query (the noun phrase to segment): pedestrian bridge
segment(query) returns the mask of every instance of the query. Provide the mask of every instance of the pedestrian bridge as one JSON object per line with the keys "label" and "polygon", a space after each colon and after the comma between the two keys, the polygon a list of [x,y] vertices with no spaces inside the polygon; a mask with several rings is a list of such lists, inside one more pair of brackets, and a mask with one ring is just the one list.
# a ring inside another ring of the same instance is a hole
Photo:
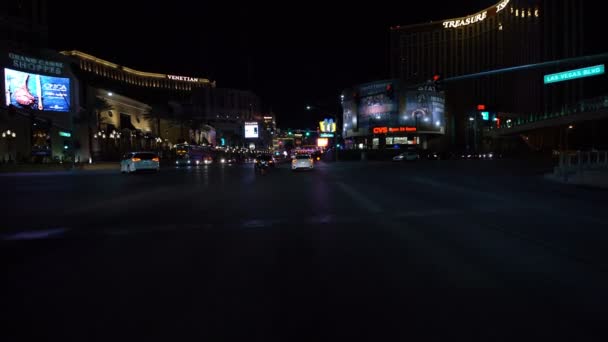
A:
{"label": "pedestrian bridge", "polygon": [[604,95],[596,98],[582,101],[577,104],[564,107],[560,112],[528,114],[505,114],[504,117],[511,117],[507,120],[503,119],[501,128],[492,128],[486,134],[493,137],[514,135],[544,128],[564,126],[581,122],[605,119],[608,119],[608,95]]}

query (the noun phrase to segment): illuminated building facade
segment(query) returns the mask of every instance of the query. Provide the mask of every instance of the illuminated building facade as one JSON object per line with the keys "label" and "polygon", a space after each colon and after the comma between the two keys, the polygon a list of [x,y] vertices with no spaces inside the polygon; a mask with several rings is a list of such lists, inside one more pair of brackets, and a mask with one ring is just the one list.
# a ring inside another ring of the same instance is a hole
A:
{"label": "illuminated building facade", "polygon": [[[391,76],[410,84],[423,83],[438,74],[444,79],[507,68],[575,57],[583,55],[583,2],[578,0],[502,0],[493,6],[463,17],[415,25],[391,27]],[[583,98],[584,80],[569,82],[546,88],[543,83],[543,75],[560,69],[545,68],[521,71],[515,71],[480,77],[445,84],[447,112],[453,122],[449,130],[456,133],[463,127],[466,115],[479,104],[486,104],[491,110],[512,113],[539,113],[558,110],[566,104],[575,103]]]}
{"label": "illuminated building facade", "polygon": [[172,100],[177,100],[189,98],[192,92],[198,89],[215,87],[215,83],[207,79],[197,77],[173,75],[140,71],[108,61],[102,59],[79,51],[73,50],[71,51],[62,51],[61,53],[72,58],[74,62],[72,68],[79,71],[81,78],[86,79],[88,83],[93,83],[97,86],[108,89],[112,89],[118,93],[128,94],[142,101],[149,102],[153,102],[160,97]]}
{"label": "illuminated building facade", "polygon": [[[146,104],[156,111],[161,111],[169,117],[173,117],[199,123],[203,127],[210,125],[217,130],[217,140],[222,139],[229,146],[239,146],[244,144],[243,135],[243,123],[259,115],[261,107],[259,97],[250,91],[245,90],[216,87],[216,82],[205,78],[189,76],[147,72],[134,69],[124,66],[78,51],[62,51],[62,53],[72,59],[72,69],[76,70],[80,79],[88,85],[122,95]],[[84,98],[97,95],[88,93],[86,87],[82,87],[80,96]],[[169,134],[164,129],[156,133],[164,138]],[[196,141],[185,136],[177,140]],[[177,139],[172,136],[172,142]]]}

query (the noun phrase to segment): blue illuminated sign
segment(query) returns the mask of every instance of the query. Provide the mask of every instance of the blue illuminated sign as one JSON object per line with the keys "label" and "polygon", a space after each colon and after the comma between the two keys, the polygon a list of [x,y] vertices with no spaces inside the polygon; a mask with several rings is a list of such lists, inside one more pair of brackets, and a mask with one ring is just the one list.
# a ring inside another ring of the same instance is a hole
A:
{"label": "blue illuminated sign", "polygon": [[605,73],[605,65],[600,65],[589,67],[573,70],[558,73],[554,74],[544,75],[544,84],[548,84],[566,81],[583,78],[601,75]]}

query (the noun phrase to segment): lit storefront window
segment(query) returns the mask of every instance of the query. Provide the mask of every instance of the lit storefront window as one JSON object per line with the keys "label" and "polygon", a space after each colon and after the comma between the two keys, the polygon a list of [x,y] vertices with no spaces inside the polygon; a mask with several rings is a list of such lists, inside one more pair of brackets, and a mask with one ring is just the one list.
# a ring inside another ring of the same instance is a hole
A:
{"label": "lit storefront window", "polygon": [[399,144],[404,145],[408,144],[408,140],[407,137],[394,137],[393,144]]}

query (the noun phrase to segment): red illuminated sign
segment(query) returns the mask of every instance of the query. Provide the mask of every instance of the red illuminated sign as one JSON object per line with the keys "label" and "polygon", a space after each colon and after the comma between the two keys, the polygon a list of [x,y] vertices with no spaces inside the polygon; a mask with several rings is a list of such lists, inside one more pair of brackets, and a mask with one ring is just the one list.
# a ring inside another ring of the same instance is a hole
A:
{"label": "red illuminated sign", "polygon": [[384,134],[388,133],[388,127],[376,127],[374,128],[373,129],[373,133],[376,134]]}
{"label": "red illuminated sign", "polygon": [[477,107],[477,108],[479,111],[483,111],[486,110],[486,106],[483,104],[479,104]]}
{"label": "red illuminated sign", "polygon": [[402,126],[400,127],[377,127],[373,128],[373,133],[376,134],[399,133],[408,132],[416,132],[418,128],[414,127],[410,127]]}

